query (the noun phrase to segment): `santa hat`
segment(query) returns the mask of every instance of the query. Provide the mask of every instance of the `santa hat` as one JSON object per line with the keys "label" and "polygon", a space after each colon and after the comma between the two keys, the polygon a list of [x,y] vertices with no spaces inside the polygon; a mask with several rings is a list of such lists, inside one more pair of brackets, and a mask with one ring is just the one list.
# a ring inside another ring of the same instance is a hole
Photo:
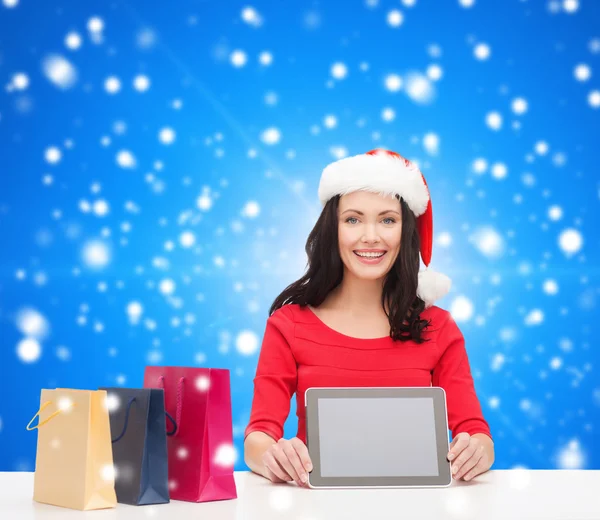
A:
{"label": "santa hat", "polygon": [[417,296],[425,302],[426,307],[430,307],[434,302],[447,294],[451,286],[450,277],[429,269],[432,251],[433,229],[432,206],[428,187],[424,177],[416,165],[395,152],[384,150],[372,150],[367,153],[345,158],[329,164],[322,172],[318,192],[319,198],[323,207],[333,196],[346,194],[356,191],[365,191],[388,195],[401,196],[416,217],[418,231],[420,238],[420,254],[426,269],[419,272]]}

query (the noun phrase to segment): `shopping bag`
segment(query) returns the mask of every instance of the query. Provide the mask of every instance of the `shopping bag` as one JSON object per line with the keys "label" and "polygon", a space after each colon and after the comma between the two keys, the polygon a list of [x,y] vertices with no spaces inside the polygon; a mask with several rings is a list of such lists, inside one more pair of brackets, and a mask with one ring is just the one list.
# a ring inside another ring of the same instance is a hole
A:
{"label": "shopping bag", "polygon": [[[106,404],[106,391],[98,391],[63,389],[43,389],[41,393],[40,408],[27,427],[28,430],[38,429],[36,461],[34,480],[34,501],[79,510],[87,510],[111,508],[116,507],[116,500],[109,416]],[[31,426],[38,415],[39,419],[37,426]]]}
{"label": "shopping bag", "polygon": [[166,409],[175,419],[177,430],[167,441],[169,458],[169,487],[171,499],[194,502],[204,502],[238,498],[233,474],[234,456],[230,380],[229,370],[223,369],[174,367],[156,367],[145,367],[144,388],[164,388]]}
{"label": "shopping bag", "polygon": [[165,411],[163,389],[135,389],[102,387],[108,394],[107,402],[109,411],[115,473],[115,489],[118,502],[131,505],[163,504],[169,502],[168,478],[167,435],[165,428]]}

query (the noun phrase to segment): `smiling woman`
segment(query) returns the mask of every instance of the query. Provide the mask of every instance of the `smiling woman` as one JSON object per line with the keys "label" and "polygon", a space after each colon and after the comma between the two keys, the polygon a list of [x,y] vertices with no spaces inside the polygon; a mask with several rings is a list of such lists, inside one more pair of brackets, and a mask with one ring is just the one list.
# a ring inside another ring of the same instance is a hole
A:
{"label": "smiling woman", "polygon": [[[294,480],[303,486],[312,464],[306,446],[306,434],[304,394],[309,387],[369,387],[440,386],[446,391],[449,426],[454,437],[464,433],[452,447],[464,475],[469,468],[468,478],[488,469],[493,459],[493,446],[490,433],[475,392],[462,335],[449,313],[432,304],[450,290],[450,278],[428,270],[420,273],[420,255],[426,267],[430,264],[432,244],[432,208],[425,179],[414,164],[393,152],[374,151],[335,162],[324,169],[319,189],[323,210],[307,241],[308,269],[304,276],[287,287],[272,303],[257,367],[251,418],[245,433],[245,461],[252,470],[275,482]],[[295,392],[297,396],[298,434],[292,440],[283,439],[283,427],[290,409],[290,400]]]}

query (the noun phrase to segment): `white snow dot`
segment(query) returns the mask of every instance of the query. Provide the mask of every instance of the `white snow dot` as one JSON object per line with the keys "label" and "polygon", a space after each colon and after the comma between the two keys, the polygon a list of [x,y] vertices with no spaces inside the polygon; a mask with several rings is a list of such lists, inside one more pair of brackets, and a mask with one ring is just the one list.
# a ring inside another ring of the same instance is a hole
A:
{"label": "white snow dot", "polygon": [[205,391],[209,389],[210,385],[210,381],[209,377],[205,376],[199,376],[195,381],[195,385],[197,390],[201,391]]}
{"label": "white snow dot", "polygon": [[528,102],[523,98],[519,97],[514,99],[511,106],[514,113],[518,115],[521,115],[527,112],[528,108]]}
{"label": "white snow dot", "polygon": [[241,16],[242,20],[247,24],[252,26],[256,28],[261,26],[263,22],[261,15],[257,11],[254,7],[249,6],[242,9]]}
{"label": "white snow dot", "polygon": [[395,119],[396,115],[394,109],[390,107],[387,107],[382,110],[381,116],[383,121],[387,122],[391,122]]}
{"label": "white snow dot", "polygon": [[164,279],[160,282],[159,286],[159,290],[162,294],[166,295],[170,295],[174,293],[176,286],[175,282],[171,279]]}
{"label": "white snow dot", "polygon": [[194,234],[190,231],[185,231],[180,235],[179,239],[181,246],[185,248],[189,248],[193,246],[195,243],[196,239]]}
{"label": "white snow dot", "polygon": [[52,54],[44,58],[42,65],[43,72],[46,78],[57,87],[64,90],[71,88],[76,83],[78,76],[76,68],[65,58],[62,55]]}
{"label": "white snow dot", "polygon": [[473,161],[472,165],[472,169],[475,173],[480,175],[484,173],[487,170],[488,166],[486,159],[482,158],[478,158]]}
{"label": "white snow dot", "polygon": [[473,302],[465,296],[458,296],[452,301],[451,305],[450,312],[454,320],[458,322],[464,322],[469,320],[473,317],[474,309]]}
{"label": "white snow dot", "polygon": [[25,338],[18,343],[17,348],[17,354],[21,361],[25,363],[32,363],[38,360],[41,354],[41,347],[39,343],[36,339],[32,338]]}
{"label": "white snow dot", "polygon": [[384,81],[386,89],[391,92],[398,92],[402,87],[402,78],[397,74],[390,74],[386,76]]}
{"label": "white snow dot", "polygon": [[343,63],[339,62],[335,62],[332,66],[330,71],[331,75],[334,79],[341,80],[346,78],[347,77],[348,71],[347,66]]}
{"label": "white snow dot", "polygon": [[443,232],[438,235],[436,243],[441,247],[449,247],[452,243],[452,237],[450,233],[448,232]]}
{"label": "white snow dot", "polygon": [[589,93],[588,98],[588,102],[591,107],[597,109],[595,108],[600,108],[600,90],[594,90]]}
{"label": "white snow dot", "polygon": [[525,325],[530,326],[537,325],[541,324],[544,320],[544,312],[539,309],[533,309],[527,315],[524,320]]}
{"label": "white snow dot", "polygon": [[106,266],[110,260],[110,251],[108,246],[104,242],[97,240],[88,241],[83,247],[82,254],[84,263],[89,267],[94,268],[101,268]]}
{"label": "white snow dot", "polygon": [[438,135],[430,132],[424,135],[423,141],[423,145],[428,154],[435,156],[439,153],[439,144],[440,140]]}
{"label": "white snow dot", "polygon": [[239,353],[243,355],[247,356],[251,355],[255,353],[259,347],[259,340],[257,336],[253,331],[246,330],[237,335],[236,342],[236,347]]}
{"label": "white snow dot", "polygon": [[430,80],[424,75],[417,73],[409,73],[405,79],[405,91],[406,93],[412,101],[423,104],[428,103],[433,100],[435,90]]}
{"label": "white snow dot", "polygon": [[264,66],[270,66],[273,62],[273,56],[271,52],[267,51],[264,51],[260,53],[259,58],[259,63]]}
{"label": "white snow dot", "polygon": [[400,26],[403,23],[404,17],[401,11],[397,10],[398,9],[394,9],[390,11],[389,11],[387,15],[387,22],[390,26],[395,28]]}
{"label": "white snow dot", "polygon": [[564,11],[570,14],[575,13],[579,8],[579,0],[563,0],[563,7]]}
{"label": "white snow dot", "polygon": [[543,141],[537,141],[535,145],[535,150],[538,155],[546,155],[549,149],[549,146],[547,142]]}
{"label": "white snow dot", "polygon": [[198,208],[199,209],[203,211],[208,211],[212,206],[212,201],[211,197],[207,194],[201,194],[197,199],[196,204]]}
{"label": "white snow dot", "polygon": [[98,33],[102,32],[104,28],[104,24],[103,20],[99,17],[96,16],[91,18],[88,21],[87,27],[90,32],[94,33]]}
{"label": "white snow dot", "polygon": [[255,218],[259,215],[260,211],[260,205],[255,201],[250,201],[248,202],[247,202],[242,211],[243,216],[247,217],[248,218]]}
{"label": "white snow dot", "polygon": [[18,5],[19,1],[20,0],[3,0],[3,3],[6,8],[14,8]]}
{"label": "white snow dot", "polygon": [[584,455],[581,450],[579,442],[577,440],[573,440],[568,443],[568,445],[560,449],[558,457],[559,461],[558,465],[560,469],[584,469],[585,464]]}
{"label": "white snow dot", "polygon": [[237,450],[233,445],[229,444],[223,444],[217,447],[214,457],[214,464],[224,467],[233,467],[237,459]]}
{"label": "white snow dot", "polygon": [[491,52],[490,46],[484,43],[480,43],[475,46],[474,53],[475,57],[479,60],[484,61],[490,58]]}
{"label": "white snow dot", "polygon": [[136,164],[136,160],[134,155],[128,150],[122,150],[117,153],[116,161],[119,166],[123,168],[135,168]]}
{"label": "white snow dot", "polygon": [[262,132],[261,137],[262,142],[268,145],[274,145],[280,142],[281,138],[281,134],[280,130],[274,127],[270,127]]}
{"label": "white snow dot", "polygon": [[578,64],[574,70],[574,76],[578,81],[583,82],[588,81],[591,76],[591,71],[590,67],[586,64]]}
{"label": "white snow dot", "polygon": [[49,324],[45,317],[38,311],[32,308],[24,308],[19,311],[16,318],[17,327],[25,336],[34,338],[40,340],[44,338],[47,334],[49,329]]}
{"label": "white snow dot", "polygon": [[556,370],[560,369],[563,363],[562,359],[561,358],[556,356],[557,357],[553,357],[550,362],[550,368],[554,370]]}
{"label": "white snow dot", "polygon": [[557,205],[552,205],[548,210],[548,216],[552,221],[556,221],[560,220],[563,216],[563,211],[561,207]]}
{"label": "white snow dot", "polygon": [[118,93],[121,89],[121,82],[119,78],[115,76],[110,76],[105,80],[104,85],[105,90],[110,94],[114,94]]}
{"label": "white snow dot", "polygon": [[134,78],[133,87],[139,92],[143,92],[147,91],[150,87],[150,79],[145,75],[140,75],[142,74],[138,75]]}
{"label": "white snow dot", "polygon": [[559,246],[567,255],[571,255],[577,253],[581,248],[583,244],[583,238],[580,232],[575,229],[572,228],[564,230],[560,235],[559,238]]}
{"label": "white snow dot", "polygon": [[105,402],[105,406],[108,412],[115,412],[119,410],[121,406],[121,401],[119,397],[116,393],[110,393],[110,391],[107,395]]}
{"label": "white snow dot", "polygon": [[71,50],[76,50],[80,48],[82,43],[82,39],[78,32],[69,32],[66,36],[64,42],[66,47]]}
{"label": "white snow dot", "polygon": [[486,123],[489,128],[496,131],[501,129],[503,120],[501,114],[495,111],[493,111],[486,114]]}
{"label": "white snow dot", "polygon": [[543,286],[543,290],[546,294],[550,295],[554,295],[558,293],[559,289],[559,287],[556,281],[552,279],[549,279],[544,281]]}
{"label": "white snow dot", "polygon": [[159,141],[164,144],[166,145],[170,145],[171,144],[175,141],[176,137],[175,131],[171,128],[169,127],[165,127],[160,130],[159,135]]}
{"label": "white snow dot", "polygon": [[230,60],[231,64],[238,68],[243,67],[247,62],[247,56],[245,52],[241,50],[236,50],[232,52],[230,56]]}
{"label": "white snow dot", "polygon": [[109,215],[108,214],[110,210],[109,205],[107,201],[103,199],[98,199],[100,200],[95,201],[93,205],[93,210],[96,215],[100,217],[105,217],[103,216]]}
{"label": "white snow dot", "polygon": [[443,72],[442,67],[436,64],[431,64],[427,69],[426,73],[428,78],[432,80],[433,81],[437,81],[441,79],[443,75]]}
{"label": "white snow dot", "polygon": [[30,82],[28,77],[27,74],[23,73],[18,73],[14,74],[12,79],[12,83],[15,89],[20,90],[26,90],[28,87]]}
{"label": "white snow dot", "polygon": [[475,0],[459,0],[459,5],[464,8],[470,8],[474,6],[475,2]]}
{"label": "white snow dot", "polygon": [[501,235],[493,228],[488,226],[484,226],[476,230],[470,238],[470,240],[483,255],[489,258],[496,258],[501,256],[505,249],[505,244]]}
{"label": "white snow dot", "polygon": [[128,304],[127,309],[127,313],[131,321],[137,322],[143,313],[143,307],[139,301],[133,301]]}
{"label": "white snow dot", "polygon": [[54,146],[50,146],[52,147],[48,147],[45,151],[45,159],[48,163],[52,164],[56,164],[57,163],[61,160],[62,156],[61,150]]}
{"label": "white snow dot", "polygon": [[335,115],[326,115],[323,120],[323,125],[328,129],[332,129],[336,127],[337,125],[337,119]]}
{"label": "white snow dot", "polygon": [[503,163],[494,163],[492,166],[491,170],[492,176],[496,179],[500,180],[506,178],[508,171],[507,166]]}
{"label": "white snow dot", "polygon": [[181,460],[184,460],[188,458],[189,454],[189,450],[185,447],[181,446],[183,447],[179,447],[177,451],[177,458]]}
{"label": "white snow dot", "polygon": [[109,464],[102,467],[100,473],[101,479],[105,481],[106,482],[113,482],[117,479],[117,474],[115,466],[113,464]]}

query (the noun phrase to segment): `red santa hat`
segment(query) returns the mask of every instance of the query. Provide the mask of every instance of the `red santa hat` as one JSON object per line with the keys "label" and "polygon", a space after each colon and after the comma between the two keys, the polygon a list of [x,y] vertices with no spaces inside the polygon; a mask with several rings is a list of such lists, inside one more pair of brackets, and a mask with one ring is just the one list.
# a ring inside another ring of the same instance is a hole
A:
{"label": "red santa hat", "polygon": [[319,198],[323,207],[333,196],[346,194],[356,191],[365,191],[402,197],[416,217],[418,231],[420,239],[420,255],[427,269],[419,271],[417,295],[425,302],[426,307],[430,307],[434,302],[447,294],[451,286],[450,277],[429,269],[432,254],[433,228],[432,206],[428,187],[424,177],[417,166],[397,153],[388,150],[376,149],[363,154],[345,158],[329,164],[322,172],[318,192]]}

